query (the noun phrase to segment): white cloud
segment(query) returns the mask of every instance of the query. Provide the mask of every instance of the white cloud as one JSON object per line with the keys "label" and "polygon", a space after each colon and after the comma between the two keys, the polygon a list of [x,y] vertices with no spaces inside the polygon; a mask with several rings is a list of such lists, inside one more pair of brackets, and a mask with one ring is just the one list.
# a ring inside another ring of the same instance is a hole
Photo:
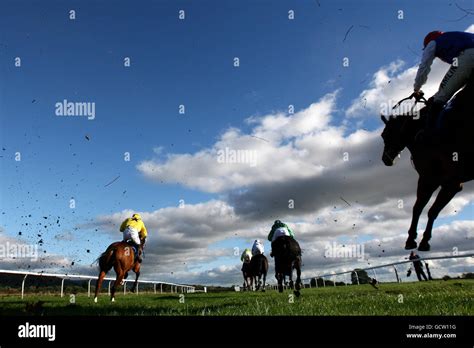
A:
{"label": "white cloud", "polygon": [[[246,187],[259,183],[276,183],[288,180],[292,178],[302,178],[309,177],[323,170],[327,161],[335,161],[328,158],[325,152],[311,153],[304,146],[308,141],[307,137],[313,139],[319,143],[325,143],[332,147],[343,144],[342,130],[329,126],[330,114],[334,111],[336,92],[327,95],[305,109],[292,115],[286,115],[279,113],[268,115],[258,118],[254,117],[247,120],[249,124],[255,125],[250,134],[242,134],[240,130],[233,128],[228,129],[211,148],[192,154],[170,155],[166,161],[152,160],[144,161],[138,165],[138,170],[146,176],[156,181],[171,182],[178,182],[186,186],[208,192],[223,192],[238,188]],[[218,155],[219,151],[227,148],[233,150],[242,150],[254,152],[256,156],[256,165],[252,166],[251,163],[223,163],[218,161]]]}

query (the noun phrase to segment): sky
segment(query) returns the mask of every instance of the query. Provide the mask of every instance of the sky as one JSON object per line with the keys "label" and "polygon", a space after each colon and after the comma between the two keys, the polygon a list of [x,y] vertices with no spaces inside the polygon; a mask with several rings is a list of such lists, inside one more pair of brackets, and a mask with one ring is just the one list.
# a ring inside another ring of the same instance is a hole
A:
{"label": "sky", "polygon": [[[5,1],[0,6],[0,244],[38,245],[41,257],[38,261],[7,257],[0,259],[0,269],[97,274],[96,258],[109,244],[121,238],[118,226],[134,212],[141,212],[149,234],[141,276],[146,279],[202,284],[229,285],[242,283],[240,253],[256,239],[265,240],[275,218],[285,221],[294,231],[303,249],[303,277],[404,260],[408,256],[403,247],[415,197],[417,175],[405,150],[395,167],[383,167],[380,109],[410,94],[425,34],[433,30],[474,32],[473,1],[238,1],[68,1]],[[434,228],[431,252],[421,255],[440,256],[474,251],[474,185],[466,182],[464,190],[444,209]],[[431,268],[434,275],[459,274],[474,270],[472,259],[432,261]],[[333,243],[364,246],[364,259],[325,257],[325,248]],[[57,105],[64,101],[94,105],[94,115],[60,116]],[[424,91],[432,96],[449,66],[436,60]],[[393,277],[393,270],[380,270],[380,276]],[[421,233],[426,222],[426,210],[418,226]],[[236,161],[228,153],[242,151]],[[267,255],[271,245],[266,240]]]}

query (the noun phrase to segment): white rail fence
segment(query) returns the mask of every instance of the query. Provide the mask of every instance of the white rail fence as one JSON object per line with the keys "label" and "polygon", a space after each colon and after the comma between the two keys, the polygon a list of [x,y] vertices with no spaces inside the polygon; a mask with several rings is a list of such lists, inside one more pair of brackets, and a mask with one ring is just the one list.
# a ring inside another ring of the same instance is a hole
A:
{"label": "white rail fence", "polygon": [[[355,274],[357,285],[360,285],[358,272],[363,271],[372,271],[373,275],[373,278],[377,279],[376,269],[384,268],[389,267],[393,267],[394,271],[395,281],[399,283],[399,275],[400,273],[396,266],[404,264],[413,263],[413,261],[422,261],[433,260],[450,259],[463,258],[474,257],[474,253],[467,254],[455,255],[432,257],[424,257],[414,260],[406,260],[392,263],[369,267],[363,268],[358,268],[353,270],[347,271],[330,273],[318,275],[312,277],[302,278],[303,283],[309,280],[309,284],[304,284],[305,287],[312,287],[311,282],[315,278],[315,286],[318,287],[318,279],[322,279],[323,287],[326,286],[325,282],[325,278],[330,278],[333,286],[336,286],[337,277],[340,276]],[[346,286],[349,283],[344,282]]]}
{"label": "white rail fence", "polygon": [[[39,272],[13,271],[9,270],[0,270],[0,274],[24,275],[21,286],[21,298],[24,299],[25,289],[25,283],[28,276],[52,277],[61,279],[61,297],[64,297],[64,284],[65,280],[81,279],[88,280],[88,297],[91,297],[91,281],[97,279],[97,276],[78,275],[70,274],[62,274]],[[136,295],[138,292],[139,284],[152,284],[155,294],[158,292],[157,288],[158,284],[160,293],[163,293],[163,285],[169,286],[172,293],[193,293],[197,291],[194,286],[182,284],[159,281],[138,280],[136,291]],[[108,281],[108,294],[110,295],[111,284],[115,281],[115,278],[107,277],[103,279]],[[135,280],[130,280],[124,279],[123,292],[125,295],[127,291],[127,283],[129,282],[133,283]],[[204,292],[206,292],[206,288],[204,288]]]}

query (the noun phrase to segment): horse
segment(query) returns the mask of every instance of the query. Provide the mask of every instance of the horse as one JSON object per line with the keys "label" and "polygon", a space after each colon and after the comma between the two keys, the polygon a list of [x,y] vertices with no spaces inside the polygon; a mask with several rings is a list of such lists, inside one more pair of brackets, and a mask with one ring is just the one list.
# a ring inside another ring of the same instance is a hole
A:
{"label": "horse", "polygon": [[381,135],[384,142],[382,161],[387,166],[393,166],[394,162],[404,148],[408,148],[411,154],[413,164],[419,175],[416,201],[413,207],[412,218],[405,246],[406,250],[416,249],[417,229],[419,218],[424,208],[429,201],[435,190],[441,187],[434,203],[428,211],[428,221],[421,241],[418,247],[418,251],[429,251],[433,224],[439,213],[463,187],[463,183],[474,179],[474,148],[472,130],[474,130],[472,108],[470,112],[466,111],[474,93],[474,83],[469,83],[455,97],[451,103],[452,107],[449,113],[443,118],[448,124],[448,138],[445,130],[444,140],[437,144],[427,144],[419,141],[418,136],[423,129],[428,116],[429,108],[425,107],[420,110],[417,118],[406,115],[386,118],[383,114],[381,118],[385,125],[385,127]]}
{"label": "horse", "polygon": [[[251,258],[250,265],[250,273],[253,278],[255,282],[257,292],[262,286],[262,292],[265,292],[265,288],[266,278],[268,271],[268,261],[264,254],[258,254]],[[262,276],[263,278],[263,285],[262,282]]]}
{"label": "horse", "polygon": [[[285,276],[289,276],[290,282],[290,288],[294,289],[294,293],[298,298],[300,295],[300,290],[302,285],[301,278],[301,265],[302,267],[301,249],[297,241],[289,236],[281,236],[272,243],[272,254],[275,260],[275,274],[278,284],[278,289],[280,293],[283,292],[283,284]],[[292,279],[293,270],[296,270],[297,277],[295,285]]]}
{"label": "horse", "polygon": [[135,292],[140,274],[140,263],[135,260],[135,250],[131,245],[124,241],[120,242],[114,242],[107,248],[105,252],[101,254],[98,260],[100,271],[96,284],[94,302],[97,303],[97,299],[102,285],[103,280],[109,270],[113,267],[116,273],[116,279],[111,289],[111,302],[115,302],[115,294],[118,284],[123,285],[124,279],[128,277],[128,273],[131,269],[135,272],[136,276],[134,284],[132,288],[132,292]]}
{"label": "horse", "polygon": [[253,290],[254,278],[254,276],[252,274],[250,265],[250,261],[246,262],[244,261],[242,265],[242,269],[241,270],[243,274],[244,282],[244,290]]}

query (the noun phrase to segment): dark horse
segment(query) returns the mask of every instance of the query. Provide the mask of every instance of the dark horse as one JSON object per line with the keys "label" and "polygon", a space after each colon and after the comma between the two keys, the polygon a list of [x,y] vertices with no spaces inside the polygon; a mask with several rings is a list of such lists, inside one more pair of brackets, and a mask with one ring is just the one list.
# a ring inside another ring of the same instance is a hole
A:
{"label": "dark horse", "polygon": [[129,243],[121,241],[123,242],[116,242],[111,244],[104,253],[102,253],[98,260],[100,272],[97,280],[94,301],[97,302],[97,298],[100,291],[103,280],[109,270],[113,267],[116,273],[116,279],[111,289],[111,301],[115,302],[115,293],[118,285],[122,285],[124,280],[127,276],[129,271],[132,270],[136,273],[136,278],[132,290],[133,293],[136,289],[138,280],[140,273],[140,263],[135,260],[135,250]]}
{"label": "dark horse", "polygon": [[414,166],[419,175],[417,191],[417,198],[413,208],[413,215],[406,242],[405,249],[409,250],[417,247],[417,227],[420,215],[436,189],[441,187],[434,203],[428,211],[428,222],[421,241],[418,247],[419,251],[429,251],[433,224],[439,213],[462,188],[463,183],[474,179],[474,166],[473,121],[474,117],[471,106],[474,90],[474,83],[470,83],[460,92],[456,96],[452,102],[452,108],[443,118],[443,122],[448,124],[442,129],[446,129],[438,143],[430,144],[418,141],[417,136],[424,127],[425,122],[429,108],[425,107],[419,111],[419,118],[405,115],[387,118],[382,115],[382,121],[386,124],[382,134],[384,145],[382,160],[385,165],[392,166],[394,161],[406,146],[411,153]]}
{"label": "dark horse", "polygon": [[244,282],[244,290],[253,290],[253,283],[254,279],[252,273],[251,274],[250,262],[251,261],[247,262],[244,261],[242,265],[242,269],[241,270],[243,274]]}
{"label": "dark horse", "polygon": [[[257,292],[262,286],[262,291],[265,292],[266,277],[268,272],[268,261],[266,257],[262,254],[258,254],[252,257],[250,262],[246,263],[245,261],[243,264],[242,269],[244,280],[245,289],[249,290],[253,290],[254,282]],[[263,277],[263,283],[261,282]]]}
{"label": "dark horse", "polygon": [[[301,267],[302,263],[301,252],[301,248],[296,240],[288,236],[281,236],[272,243],[272,254],[275,259],[275,276],[278,282],[278,288],[279,292],[283,292],[283,284],[285,276],[289,276],[290,284],[290,288],[294,289],[294,294],[299,297],[302,283],[300,278],[301,276]],[[293,283],[292,276],[293,270],[296,270],[297,277],[295,285]]]}
{"label": "dark horse", "polygon": [[[262,291],[265,292],[265,288],[266,278],[268,270],[268,261],[264,254],[258,254],[251,258],[250,265],[250,273],[254,278],[257,292],[262,286]],[[263,283],[261,282],[263,277]]]}

